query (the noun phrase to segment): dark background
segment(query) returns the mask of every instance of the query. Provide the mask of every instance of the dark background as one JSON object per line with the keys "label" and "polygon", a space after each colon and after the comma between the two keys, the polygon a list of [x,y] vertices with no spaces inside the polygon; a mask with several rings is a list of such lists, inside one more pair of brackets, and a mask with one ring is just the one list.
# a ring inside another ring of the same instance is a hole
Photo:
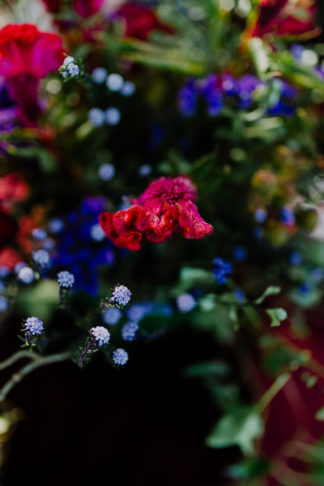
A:
{"label": "dark background", "polygon": [[122,370],[114,369],[98,357],[83,371],[70,362],[41,368],[30,375],[11,392],[10,399],[13,405],[22,409],[25,416],[19,423],[9,443],[9,451],[2,477],[2,486],[17,485],[22,481],[50,486],[98,484],[156,486],[194,486],[225,485],[229,484],[221,472],[235,455],[235,451],[217,451],[205,447],[204,440],[217,419],[217,410],[211,402],[209,393],[195,380],[186,378],[184,372],[186,365],[215,358],[216,349],[213,338],[209,334],[193,333],[188,327],[152,342],[135,344],[130,347],[131,359],[127,367]]}

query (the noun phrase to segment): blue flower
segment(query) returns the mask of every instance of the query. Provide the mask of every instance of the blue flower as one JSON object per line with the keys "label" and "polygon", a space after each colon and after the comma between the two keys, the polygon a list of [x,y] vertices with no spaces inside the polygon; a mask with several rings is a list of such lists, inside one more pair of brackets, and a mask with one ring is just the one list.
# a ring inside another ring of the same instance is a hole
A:
{"label": "blue flower", "polygon": [[292,209],[288,207],[283,207],[280,213],[280,219],[282,223],[286,226],[293,226],[295,223],[295,217],[294,213]]}
{"label": "blue flower", "polygon": [[139,330],[139,325],[135,322],[127,322],[122,328],[121,333],[123,340],[128,341],[132,341],[135,339],[137,331]]}
{"label": "blue flower", "polygon": [[5,297],[1,296],[0,297],[0,312],[4,312],[7,311],[8,307],[9,306],[8,301]]}
{"label": "blue flower", "polygon": [[96,127],[102,126],[105,122],[106,116],[105,117],[105,112],[99,108],[91,108],[89,111],[88,115],[88,119],[91,124]]}
{"label": "blue flower", "polygon": [[103,181],[107,181],[112,180],[115,174],[115,167],[110,163],[105,163],[100,166],[98,170],[98,174],[101,180],[102,179]]}
{"label": "blue flower", "polygon": [[102,346],[108,343],[110,339],[110,334],[108,330],[105,327],[101,326],[97,326],[90,329],[90,334],[95,341],[96,341],[97,345],[101,347]]}
{"label": "blue flower", "polygon": [[90,232],[91,238],[95,241],[99,242],[103,240],[106,236],[100,224],[98,223],[97,223],[90,228]]}
{"label": "blue flower", "polygon": [[44,229],[40,228],[34,228],[32,231],[32,235],[34,239],[41,241],[46,239],[47,235],[46,231]]}
{"label": "blue flower", "polygon": [[241,289],[236,289],[234,292],[234,294],[238,302],[241,304],[245,302],[245,294],[243,290]]}
{"label": "blue flower", "polygon": [[121,94],[125,97],[129,97],[133,95],[136,89],[135,84],[129,81],[126,81],[123,85],[121,90]]}
{"label": "blue flower", "polygon": [[91,76],[94,82],[98,84],[100,84],[104,83],[107,77],[107,71],[105,68],[101,67],[97,67],[92,71]]}
{"label": "blue flower", "polygon": [[120,74],[116,73],[112,73],[107,77],[106,84],[107,88],[111,91],[119,91],[122,89],[124,82],[123,78]]}
{"label": "blue flower", "polygon": [[66,226],[64,232],[60,233],[57,239],[57,246],[52,258],[54,268],[58,271],[67,267],[74,276],[76,281],[75,288],[86,292],[92,296],[97,296],[99,288],[99,270],[102,265],[109,266],[113,264],[115,259],[114,249],[112,243],[106,238],[99,242],[92,239],[91,232],[91,228],[97,224],[99,215],[104,210],[105,204],[105,200],[100,197],[89,197],[84,200],[77,211],[69,213],[66,220],[62,223]]}
{"label": "blue flower", "polygon": [[129,289],[125,286],[121,285],[116,285],[112,292],[112,296],[111,301],[121,306],[126,306],[129,302],[131,297],[131,293]]}
{"label": "blue flower", "polygon": [[236,246],[233,251],[233,255],[236,261],[241,262],[245,260],[247,256],[247,252],[245,247],[243,246]]}
{"label": "blue flower", "polygon": [[119,121],[120,123],[121,116],[120,112],[117,108],[113,107],[111,107],[107,109],[105,113],[106,123],[109,125],[113,126],[118,125]]}
{"label": "blue flower", "polygon": [[122,348],[118,348],[113,352],[112,357],[113,363],[118,366],[122,366],[126,364],[128,360],[128,353]]}
{"label": "blue flower", "polygon": [[26,284],[30,284],[34,279],[34,274],[33,270],[29,267],[28,266],[24,266],[24,267],[20,269],[18,274],[17,276],[19,280]]}
{"label": "blue flower", "polygon": [[55,218],[50,221],[48,226],[51,233],[56,234],[58,234],[62,232],[64,228],[65,225],[63,220],[60,218]]}
{"label": "blue flower", "polygon": [[190,311],[196,306],[196,302],[194,298],[191,294],[187,293],[186,293],[177,297],[176,301],[178,309],[182,312],[185,313]]}
{"label": "blue flower", "polygon": [[229,263],[218,257],[214,259],[213,264],[213,274],[219,284],[225,284],[227,280],[227,276],[231,274],[232,272],[232,265]]}
{"label": "blue flower", "polygon": [[295,266],[299,266],[302,262],[302,254],[300,252],[296,251],[295,251],[290,254],[289,259],[290,263]]}
{"label": "blue flower", "polygon": [[104,323],[110,325],[114,325],[118,323],[122,316],[122,312],[118,308],[114,307],[109,307],[103,311],[103,319]]}
{"label": "blue flower", "polygon": [[133,322],[139,322],[139,321],[153,310],[153,305],[150,303],[139,303],[131,305],[128,309],[127,308],[126,314],[129,320]]}
{"label": "blue flower", "polygon": [[0,278],[4,278],[8,276],[10,272],[9,268],[6,266],[1,265],[0,268]]}
{"label": "blue flower", "polygon": [[73,274],[68,271],[62,271],[57,274],[57,281],[60,287],[65,288],[72,288],[75,282],[75,278]]}
{"label": "blue flower", "polygon": [[50,262],[50,256],[48,252],[45,250],[41,249],[33,252],[32,255],[34,261],[38,266],[42,268],[46,268],[49,266]]}
{"label": "blue flower", "polygon": [[42,333],[44,329],[44,327],[43,323],[39,318],[35,317],[28,317],[24,323],[24,327],[26,334],[31,335],[38,335]]}
{"label": "blue flower", "polygon": [[259,208],[255,210],[254,214],[254,218],[256,222],[260,224],[264,223],[267,218],[267,213],[263,208]]}

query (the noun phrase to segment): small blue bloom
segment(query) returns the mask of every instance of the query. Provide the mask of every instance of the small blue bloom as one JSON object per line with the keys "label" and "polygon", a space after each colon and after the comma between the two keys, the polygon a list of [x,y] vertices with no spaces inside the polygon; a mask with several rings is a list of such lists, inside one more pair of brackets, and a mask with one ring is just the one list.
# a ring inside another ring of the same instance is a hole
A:
{"label": "small blue bloom", "polygon": [[105,113],[106,123],[109,125],[113,126],[118,125],[119,121],[120,123],[121,116],[120,112],[117,108],[113,107],[111,107],[107,109]]}
{"label": "small blue bloom", "polygon": [[121,333],[123,340],[128,341],[132,341],[135,339],[137,331],[138,331],[139,327],[138,323],[134,322],[127,322],[122,328]]}
{"label": "small blue bloom", "polygon": [[236,261],[241,262],[245,260],[247,256],[247,252],[245,247],[243,246],[236,246],[233,251],[233,255]]}
{"label": "small blue bloom", "polygon": [[75,77],[79,75],[80,73],[80,69],[78,65],[72,62],[67,65],[67,71],[70,75],[71,77]]}
{"label": "small blue bloom", "polygon": [[218,257],[214,259],[213,264],[213,274],[219,284],[225,284],[227,280],[227,276],[231,274],[232,272],[232,265],[229,263]]}
{"label": "small blue bloom", "polygon": [[152,167],[148,164],[144,164],[140,166],[138,170],[138,173],[140,177],[146,177],[151,174],[152,170]]}
{"label": "small blue bloom", "polygon": [[90,334],[92,337],[100,347],[108,343],[110,339],[110,334],[108,330],[105,327],[101,326],[97,326],[90,329]]}
{"label": "small blue bloom", "polygon": [[40,249],[33,252],[32,255],[34,261],[38,266],[42,268],[46,268],[49,266],[50,262],[50,257],[49,253],[45,250]]}
{"label": "small blue bloom", "polygon": [[259,208],[255,210],[254,214],[254,218],[256,222],[260,224],[264,223],[267,218],[267,213],[263,208]]}
{"label": "small blue bloom", "polygon": [[43,242],[43,244],[42,245],[44,250],[50,251],[54,249],[55,247],[55,240],[54,240],[51,238],[46,238]]}
{"label": "small blue bloom", "polygon": [[90,232],[91,238],[95,241],[99,242],[106,238],[104,237],[106,236],[100,224],[98,223],[97,223],[90,228]]}
{"label": "small blue bloom", "polygon": [[303,258],[301,253],[297,251],[295,251],[291,253],[289,257],[289,262],[290,260],[291,265],[297,266],[301,265]]}
{"label": "small blue bloom", "polygon": [[128,360],[128,353],[122,348],[118,348],[113,352],[112,357],[113,363],[118,366],[122,366],[126,364]]}
{"label": "small blue bloom", "polygon": [[245,302],[245,294],[243,290],[241,289],[236,289],[234,292],[234,294],[238,302],[241,304]]}
{"label": "small blue bloom", "polygon": [[318,267],[311,270],[310,275],[310,279],[315,283],[319,283],[323,280],[324,274],[324,272],[322,268]]}
{"label": "small blue bloom", "polygon": [[53,234],[58,234],[62,232],[64,228],[65,224],[63,220],[59,218],[53,218],[49,223],[48,228],[49,226],[49,231]]}
{"label": "small blue bloom", "polygon": [[75,280],[75,278],[73,274],[68,271],[62,271],[57,274],[57,281],[60,287],[65,288],[72,288],[74,284]]}
{"label": "small blue bloom", "polygon": [[0,297],[0,312],[4,312],[7,311],[8,307],[8,301],[5,297],[1,296]]}
{"label": "small blue bloom", "polygon": [[34,279],[34,274],[33,270],[29,267],[27,266],[23,266],[25,267],[21,268],[17,276],[19,280],[26,284],[30,284]]}
{"label": "small blue bloom", "polygon": [[133,322],[138,322],[149,313],[151,312],[153,307],[152,304],[148,303],[136,303],[138,304],[134,304],[127,309],[126,314],[129,320]]}
{"label": "small blue bloom", "polygon": [[126,97],[129,97],[133,95],[136,89],[135,85],[131,82],[130,81],[126,81],[123,85],[121,90],[121,94]]}
{"label": "small blue bloom", "polygon": [[191,294],[187,293],[186,293],[177,297],[176,301],[178,309],[182,312],[185,313],[190,311],[196,306],[196,302],[194,298]]}
{"label": "small blue bloom", "polygon": [[88,113],[88,119],[91,124],[96,127],[101,126],[105,123],[106,116],[104,111],[99,108],[91,108]]}
{"label": "small blue bloom", "polygon": [[195,80],[191,79],[180,89],[178,97],[178,103],[180,112],[185,116],[191,116],[195,113],[196,109],[197,101],[197,91],[195,87]]}
{"label": "small blue bloom", "polygon": [[111,73],[107,78],[106,84],[107,88],[111,91],[118,91],[122,89],[124,82],[123,77],[119,74],[115,73]]}
{"label": "small blue bloom", "polygon": [[112,296],[111,301],[121,306],[126,306],[129,302],[131,297],[131,293],[129,289],[125,286],[121,285],[116,285],[112,292]]}
{"label": "small blue bloom", "polygon": [[17,275],[18,275],[21,269],[28,266],[25,262],[19,262],[15,265],[14,269],[14,273]]}
{"label": "small blue bloom", "polygon": [[103,181],[107,181],[112,180],[115,174],[115,167],[110,163],[105,163],[100,166],[98,170],[98,174],[101,180],[102,179]]}
{"label": "small blue bloom", "polygon": [[44,329],[44,327],[43,323],[39,318],[35,317],[28,317],[24,323],[24,327],[26,334],[31,335],[38,335],[42,333]]}
{"label": "small blue bloom", "polygon": [[97,67],[92,71],[91,76],[94,82],[98,84],[100,84],[104,83],[107,77],[107,71],[105,68],[101,67]]}
{"label": "small blue bloom", "polygon": [[116,325],[122,317],[122,313],[119,308],[113,307],[109,307],[103,311],[103,322],[108,325]]}
{"label": "small blue bloom", "polygon": [[288,207],[283,207],[280,213],[280,219],[282,223],[286,226],[293,226],[295,223],[295,217],[294,213],[292,209]]}
{"label": "small blue bloom", "polygon": [[1,265],[0,268],[0,278],[4,278],[8,276],[10,272],[10,269],[6,266]]}
{"label": "small blue bloom", "polygon": [[40,228],[36,228],[32,230],[32,235],[35,240],[42,241],[46,239],[47,235],[46,231],[44,229]]}

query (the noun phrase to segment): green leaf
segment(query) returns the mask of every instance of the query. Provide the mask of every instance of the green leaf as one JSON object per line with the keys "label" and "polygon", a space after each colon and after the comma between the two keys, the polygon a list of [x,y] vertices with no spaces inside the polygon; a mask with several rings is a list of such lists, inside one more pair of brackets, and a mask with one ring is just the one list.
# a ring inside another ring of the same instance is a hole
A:
{"label": "green leaf", "polygon": [[324,421],[324,407],[320,408],[316,413],[315,418],[320,421]]}
{"label": "green leaf", "polygon": [[280,326],[281,321],[284,321],[287,317],[287,312],[282,308],[275,308],[273,309],[267,309],[266,311],[269,316],[271,320],[271,322],[270,326],[272,327],[276,327]]}
{"label": "green leaf", "polygon": [[254,453],[254,440],[262,436],[263,430],[263,423],[260,415],[254,410],[250,408],[243,409],[239,409],[222,417],[207,439],[207,446],[214,448],[222,448],[232,446],[237,446],[241,449],[243,453],[249,455]]}
{"label": "green leaf", "polygon": [[268,296],[275,295],[279,294],[281,292],[281,288],[277,286],[268,286],[261,296],[254,301],[255,304],[260,305]]}

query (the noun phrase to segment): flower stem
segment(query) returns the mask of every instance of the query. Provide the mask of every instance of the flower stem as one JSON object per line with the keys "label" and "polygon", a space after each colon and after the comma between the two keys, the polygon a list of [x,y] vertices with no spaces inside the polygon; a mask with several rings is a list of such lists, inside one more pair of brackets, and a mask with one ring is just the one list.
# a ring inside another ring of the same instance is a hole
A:
{"label": "flower stem", "polygon": [[[38,356],[37,359],[21,368],[18,372],[13,374],[11,377],[0,390],[0,402],[4,401],[7,396],[16,385],[21,382],[23,378],[38,368],[58,362],[67,360],[71,359],[71,354],[66,352],[51,355],[43,357]],[[27,354],[32,354],[31,352]]]}

